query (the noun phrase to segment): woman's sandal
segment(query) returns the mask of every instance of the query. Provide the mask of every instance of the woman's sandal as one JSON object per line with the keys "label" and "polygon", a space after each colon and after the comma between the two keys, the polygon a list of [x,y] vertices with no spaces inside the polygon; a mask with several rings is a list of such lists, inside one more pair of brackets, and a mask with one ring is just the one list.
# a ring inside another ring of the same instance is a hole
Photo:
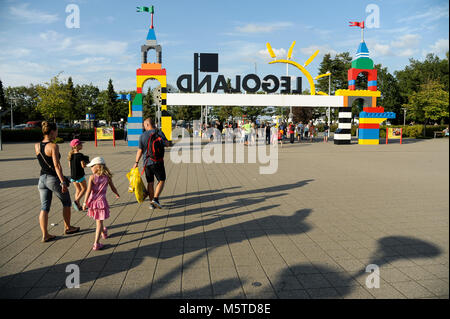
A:
{"label": "woman's sandal", "polygon": [[104,227],[102,233],[102,237],[103,239],[107,239],[108,237],[107,229],[108,228]]}
{"label": "woman's sandal", "polygon": [[48,238],[44,239],[41,240],[42,243],[44,243],[52,241],[56,239],[56,236],[52,235],[51,234]]}
{"label": "woman's sandal", "polygon": [[72,234],[76,233],[80,231],[80,227],[72,227],[72,228],[65,230],[64,233],[65,235]]}
{"label": "woman's sandal", "polygon": [[93,250],[98,251],[96,250],[101,250],[104,246],[103,244],[99,243],[93,245]]}

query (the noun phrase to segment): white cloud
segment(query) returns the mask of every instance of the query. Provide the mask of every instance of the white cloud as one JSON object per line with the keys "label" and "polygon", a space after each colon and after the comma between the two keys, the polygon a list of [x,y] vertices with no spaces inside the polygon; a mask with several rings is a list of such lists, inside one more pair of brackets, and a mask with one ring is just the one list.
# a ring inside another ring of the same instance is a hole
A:
{"label": "white cloud", "polygon": [[15,21],[19,23],[36,24],[49,24],[59,20],[58,14],[51,14],[44,12],[39,11],[35,9],[29,9],[29,3],[25,3],[20,5],[10,7],[9,12],[12,17]]}
{"label": "white cloud", "polygon": [[[272,48],[273,51],[276,56],[276,58],[281,59],[286,58],[287,52],[287,50],[283,48],[278,49],[276,48]],[[270,61],[272,58],[269,53],[267,49],[267,48],[258,51],[258,55],[263,59],[267,61]]]}
{"label": "white cloud", "polygon": [[382,44],[376,43],[371,51],[373,56],[387,56],[392,55],[392,52],[390,46],[386,44]]}
{"label": "white cloud", "polygon": [[337,54],[337,51],[328,47],[329,46],[317,45],[311,45],[311,46],[303,48],[300,49],[300,50],[304,55],[308,56],[308,58],[318,50],[319,50],[319,54],[318,55],[322,56],[328,53],[333,57]]}
{"label": "white cloud", "polygon": [[421,37],[419,34],[407,34],[396,38],[388,44],[376,42],[370,51],[373,57],[387,56],[410,57],[419,52],[419,48]]}
{"label": "white cloud", "polygon": [[106,42],[84,43],[77,44],[74,49],[77,53],[91,55],[104,55],[111,56],[124,55],[126,52],[129,43],[118,41],[108,41]]}
{"label": "white cloud", "polygon": [[265,24],[252,24],[254,23],[247,24],[243,26],[239,26],[235,28],[235,31],[241,33],[249,33],[253,34],[260,33],[269,33],[273,32],[277,30],[284,29],[292,26],[293,24],[289,22],[275,22],[277,23]]}
{"label": "white cloud", "polygon": [[417,14],[403,18],[397,20],[401,23],[405,22],[409,22],[417,20],[422,20],[422,22],[431,22],[436,21],[442,18],[449,18],[449,4],[447,3],[441,6],[436,6],[428,8],[428,10],[424,12],[418,12]]}
{"label": "white cloud", "polygon": [[421,36],[418,34],[407,34],[400,37],[396,40],[391,42],[392,47],[399,48],[407,48],[416,47],[420,42]]}
{"label": "white cloud", "polygon": [[449,51],[449,39],[438,39],[434,44],[430,46],[431,48],[431,52],[436,54],[439,55],[445,54],[445,53]]}

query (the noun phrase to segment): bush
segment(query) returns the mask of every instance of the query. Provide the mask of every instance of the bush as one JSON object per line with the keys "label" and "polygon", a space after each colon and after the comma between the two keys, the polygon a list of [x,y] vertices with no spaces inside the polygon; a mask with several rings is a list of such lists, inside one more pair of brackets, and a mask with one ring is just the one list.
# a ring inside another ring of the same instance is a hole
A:
{"label": "bush", "polygon": [[[43,137],[41,129],[37,129],[23,130],[14,130],[6,129],[2,130],[2,142],[36,142],[41,141]],[[73,138],[73,134],[76,129],[70,128],[64,129],[58,129],[58,137],[62,139],[62,141],[71,141]],[[83,141],[91,141],[95,140],[94,129],[82,129],[77,131],[80,133],[79,139]],[[116,140],[123,139],[124,135],[124,129],[115,129],[115,136]]]}
{"label": "bush", "polygon": [[419,137],[423,135],[423,125],[414,125],[412,126],[408,126],[406,129],[406,134],[408,137],[415,138]]}

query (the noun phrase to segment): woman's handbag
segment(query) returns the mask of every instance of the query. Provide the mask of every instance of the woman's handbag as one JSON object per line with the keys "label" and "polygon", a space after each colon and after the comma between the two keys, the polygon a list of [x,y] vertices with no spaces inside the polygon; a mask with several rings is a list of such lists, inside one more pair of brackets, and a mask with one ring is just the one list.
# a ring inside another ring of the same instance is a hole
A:
{"label": "woman's handbag", "polygon": [[[54,170],[55,172],[56,174],[56,172],[55,168],[50,165],[49,164],[46,160],[44,156],[43,156],[41,152],[40,153],[38,153],[42,156],[41,157],[50,169]],[[64,176],[63,175],[64,185],[65,183],[66,187],[69,187],[70,185],[70,179],[68,177]]]}

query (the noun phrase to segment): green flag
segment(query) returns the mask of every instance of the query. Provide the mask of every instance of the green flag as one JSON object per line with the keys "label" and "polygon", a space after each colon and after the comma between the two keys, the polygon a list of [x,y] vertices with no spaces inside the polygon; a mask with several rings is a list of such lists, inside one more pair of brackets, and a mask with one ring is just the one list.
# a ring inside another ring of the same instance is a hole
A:
{"label": "green flag", "polygon": [[143,6],[139,7],[135,7],[137,8],[137,12],[147,12],[154,13],[154,11],[153,6],[149,7],[146,7]]}

